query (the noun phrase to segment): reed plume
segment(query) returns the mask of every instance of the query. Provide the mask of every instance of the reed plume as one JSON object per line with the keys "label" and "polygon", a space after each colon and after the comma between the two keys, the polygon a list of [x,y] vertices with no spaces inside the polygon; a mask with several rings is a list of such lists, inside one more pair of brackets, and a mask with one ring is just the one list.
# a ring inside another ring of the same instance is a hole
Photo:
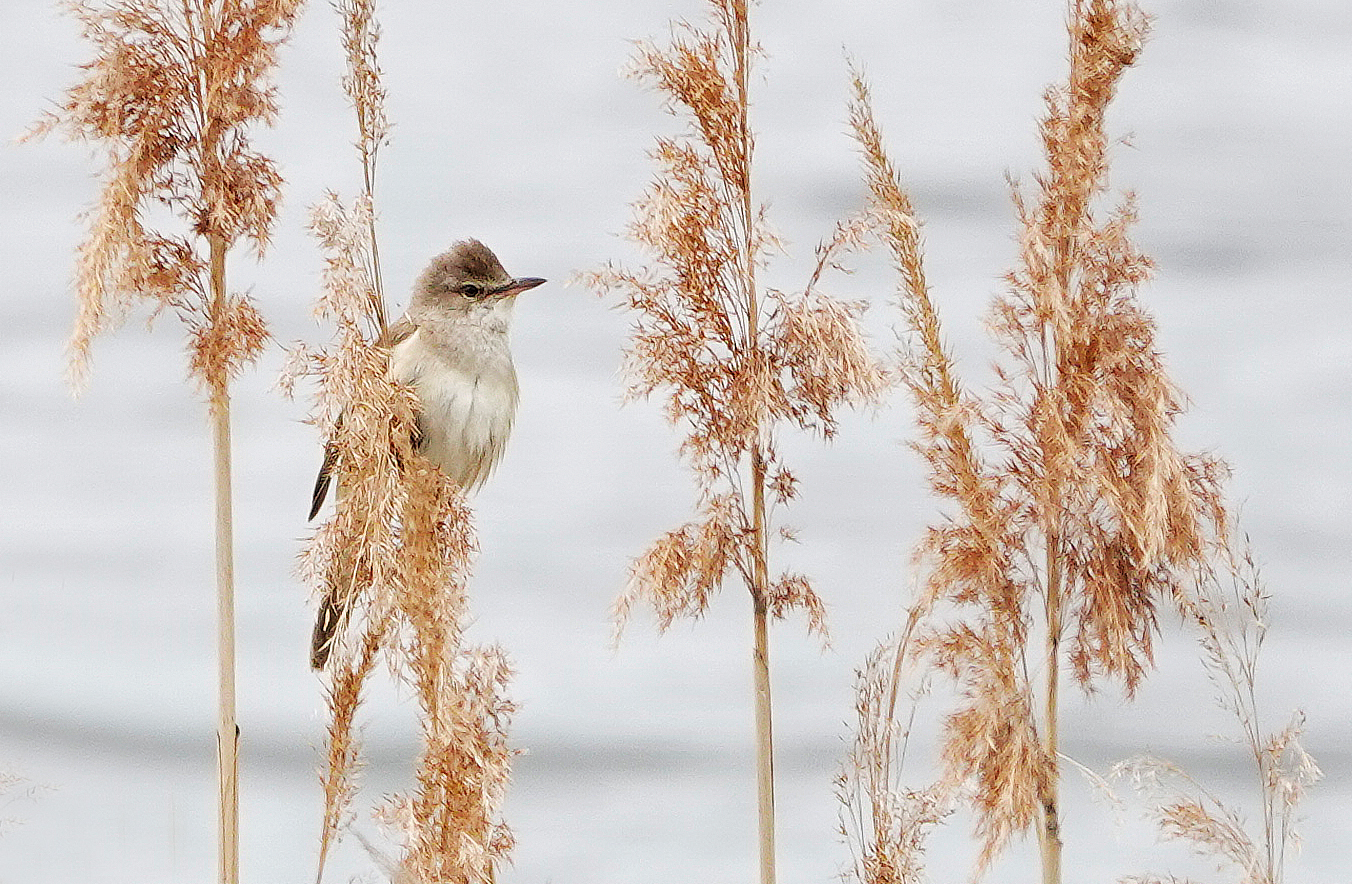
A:
{"label": "reed plume", "polygon": [[1220,487],[1226,469],[1213,458],[1180,452],[1170,434],[1183,402],[1167,375],[1155,342],[1153,321],[1135,297],[1153,265],[1128,239],[1136,208],[1130,195],[1105,215],[1100,204],[1107,189],[1108,154],[1103,122],[1118,81],[1141,50],[1148,22],[1134,4],[1117,0],[1074,0],[1069,5],[1070,72],[1066,83],[1047,90],[1041,132],[1046,164],[1031,195],[1014,194],[1020,229],[1020,260],[991,306],[989,329],[1001,349],[995,390],[983,399],[965,390],[943,345],[940,323],[926,283],[919,220],[885,151],[862,78],[856,76],[851,125],[861,148],[875,225],[900,274],[899,299],[910,341],[902,354],[902,376],[917,406],[918,450],[928,464],[930,489],[952,506],[942,521],[929,529],[918,551],[924,583],[910,610],[908,635],[895,652],[953,679],[962,700],[944,719],[940,792],[967,789],[981,849],[976,868],[984,871],[1014,833],[1037,831],[1045,884],[1061,881],[1059,694],[1063,670],[1087,693],[1111,678],[1131,697],[1151,665],[1160,604],[1182,600],[1193,571],[1207,561],[1227,528]]}
{"label": "reed plume", "polygon": [[297,348],[286,376],[287,387],[306,374],[318,379],[314,421],[328,440],[325,454],[339,480],[334,515],[320,527],[300,558],[302,576],[322,598],[341,587],[346,621],[327,664],[328,749],[321,777],[324,799],[317,880],[350,813],[361,757],[354,729],[364,687],[382,656],[417,696],[422,743],[411,794],[389,798],[383,814],[398,820],[404,835],[403,854],[391,879],[416,882],[490,882],[514,843],[500,813],[514,753],[506,737],[514,707],[505,694],[512,670],[500,648],[469,646],[461,633],[468,620],[468,579],[477,544],[465,494],[415,448],[417,395],[390,376],[388,351],[382,343],[387,317],[381,287],[374,204],[377,153],[389,135],[377,56],[379,32],[373,0],[345,0],[339,6],[349,64],[344,86],[357,116],[364,193],[349,207],[331,193],[311,210],[311,228],[327,257],[317,314],[336,323],[335,340],[325,352]]}
{"label": "reed plume", "polygon": [[362,170],[363,194],[372,209],[364,215],[368,227],[367,244],[369,253],[363,255],[371,286],[369,311],[377,327],[383,332],[387,320],[374,207],[377,163],[380,148],[388,142],[391,127],[385,111],[385,92],[378,55],[381,31],[372,0],[341,0],[335,6],[342,18],[342,34],[347,66],[342,85],[356,116],[358,134],[357,147]]}
{"label": "reed plume", "polygon": [[[1180,605],[1186,623],[1195,631],[1219,706],[1233,716],[1242,733],[1238,742],[1249,754],[1260,800],[1260,828],[1255,832],[1239,809],[1226,802],[1178,765],[1157,757],[1143,755],[1115,765],[1113,774],[1129,779],[1149,803],[1151,814],[1164,838],[1184,842],[1196,851],[1240,872],[1242,884],[1278,884],[1285,880],[1286,857],[1300,846],[1295,813],[1307,790],[1323,777],[1317,763],[1303,748],[1304,713],[1297,709],[1286,726],[1273,732],[1264,729],[1257,691],[1259,658],[1268,628],[1268,595],[1259,569],[1247,544],[1199,572],[1196,584]],[[1154,874],[1126,879],[1145,884],[1169,880]]]}
{"label": "reed plume", "polygon": [[634,76],[656,87],[690,128],[684,136],[659,139],[652,155],[658,167],[656,179],[637,205],[629,236],[647,252],[651,263],[638,272],[612,266],[587,278],[596,290],[618,293],[635,320],[625,360],[632,398],[664,393],[667,417],[686,432],[679,450],[693,470],[698,491],[698,518],[663,535],[633,563],[628,584],[613,607],[618,632],[637,603],[651,604],[663,631],[677,618],[699,618],[729,572],[737,574],[750,592],[753,609],[760,865],[762,884],[774,881],[774,819],[768,621],[801,609],[812,631],[825,631],[823,605],[804,575],[771,572],[772,511],[795,498],[796,479],[780,458],[775,435],[785,423],[832,437],[839,406],[875,401],[887,379],[865,346],[857,322],[862,306],[833,299],[818,289],[821,277],[859,232],[846,224],[818,249],[816,267],[806,287],[792,295],[765,286],[761,278],[768,252],[779,246],[752,191],[754,139],[749,118],[749,74],[758,50],[751,38],[746,0],[710,0],[705,23],[675,25],[669,46],[639,45]]}
{"label": "reed plume", "polygon": [[928,880],[925,874],[925,853],[927,838],[952,812],[954,797],[937,784],[915,789],[904,786],[901,775],[911,730],[922,690],[909,697],[911,713],[903,722],[897,715],[898,691],[903,678],[898,668],[906,659],[898,647],[885,641],[870,654],[856,675],[854,736],[836,783],[836,795],[841,807],[841,834],[851,851],[851,865],[847,873],[862,884],[921,884]]}
{"label": "reed plume", "polygon": [[[269,240],[282,181],[271,160],[251,149],[250,129],[274,120],[278,105],[270,80],[279,47],[300,10],[300,0],[112,0],[106,3],[76,0],[68,5],[95,51],[80,80],[32,134],[58,129],[102,148],[107,164],[102,190],[90,214],[89,233],[78,252],[76,278],[78,312],[70,343],[70,378],[78,389],[86,381],[93,337],[120,321],[137,301],[148,301],[155,314],[167,308],[177,314],[188,332],[189,373],[208,393],[214,451],[219,684],[218,734],[220,881],[233,883],[238,877],[237,729],[234,690],[234,598],[229,386],[234,376],[257,357],[268,337],[262,316],[249,298],[227,290],[226,253],[242,240],[261,258]],[[143,219],[149,210],[166,207],[183,226],[174,233],[152,228]]]}

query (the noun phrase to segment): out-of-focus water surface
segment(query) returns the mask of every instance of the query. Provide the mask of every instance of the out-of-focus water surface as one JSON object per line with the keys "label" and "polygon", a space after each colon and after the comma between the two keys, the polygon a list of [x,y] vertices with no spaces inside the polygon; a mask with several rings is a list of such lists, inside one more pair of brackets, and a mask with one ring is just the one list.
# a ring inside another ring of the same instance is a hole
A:
{"label": "out-of-focus water surface", "polygon": [[[692,493],[655,404],[620,407],[624,317],[568,277],[636,253],[620,235],[649,174],[652,137],[675,130],[655,94],[619,77],[635,38],[664,33],[668,18],[698,15],[697,4],[387,3],[384,59],[395,131],[381,168],[381,224],[389,290],[403,293],[425,258],[466,234],[488,241],[512,272],[551,278],[521,302],[515,341],[524,392],[515,438],[497,477],[480,496],[475,637],[504,644],[517,664],[515,741],[523,748],[506,812],[519,840],[510,880],[581,884],[748,881],[755,875],[747,600],[730,584],[704,620],[659,638],[643,616],[612,651],[606,612],[633,554],[690,513]],[[0,816],[23,820],[0,835],[0,881],[175,883],[214,874],[214,652],[208,431],[201,397],[185,384],[182,334],[168,315],[147,332],[140,315],[97,345],[89,390],[74,402],[62,381],[73,253],[96,182],[90,150],[55,141],[3,148],[0,399],[0,768],[53,787],[33,802],[0,800]],[[1179,431],[1189,447],[1215,449],[1234,465],[1233,489],[1275,598],[1259,688],[1270,728],[1299,706],[1309,714],[1308,744],[1328,775],[1304,807],[1305,853],[1290,868],[1291,881],[1344,881],[1351,820],[1352,678],[1352,282],[1352,9],[1340,0],[1154,1],[1155,34],[1113,109],[1115,187],[1139,193],[1141,243],[1159,260],[1158,278],[1144,290],[1175,378],[1194,402]],[[855,155],[845,133],[845,49],[868,70],[891,150],[925,219],[930,277],[954,348],[976,386],[988,379],[981,313],[1015,251],[1004,173],[1032,177],[1041,89],[1065,69],[1061,2],[766,4],[756,7],[754,27],[766,53],[755,88],[760,191],[791,252],[769,270],[774,286],[799,285],[816,241],[862,202]],[[825,649],[794,621],[773,630],[782,879],[787,884],[830,881],[847,860],[831,791],[852,710],[851,672],[895,624],[912,580],[907,554],[936,512],[908,448],[909,408],[900,393],[874,414],[847,417],[834,444],[786,439],[804,494],[788,515],[803,539],[781,559],[812,574],[831,609],[832,644]],[[312,878],[319,819],[320,682],[305,668],[310,612],[293,570],[319,446],[304,410],[273,391],[282,358],[277,346],[235,388],[243,880],[257,883]],[[332,9],[314,3],[283,56],[280,125],[258,139],[287,176],[286,204],[266,263],[234,257],[231,276],[257,297],[279,342],[325,340],[310,314],[321,259],[303,231],[305,208],[327,188],[354,192],[350,127],[337,85],[342,62]],[[1227,732],[1193,651],[1168,622],[1156,673],[1133,705],[1111,692],[1067,704],[1066,753],[1095,769],[1144,749],[1183,760],[1227,798],[1254,798],[1242,748],[1207,735]],[[0,133],[16,134],[73,79],[87,51],[48,4],[27,0],[0,9],[6,44]],[[1092,881],[1151,870],[1209,870],[1155,840],[1130,807],[1120,815],[1072,773],[1067,776],[1067,880]],[[384,683],[365,710],[370,761],[359,808],[405,786],[414,735],[409,699]],[[877,304],[869,320],[879,347],[892,345],[891,278],[876,255],[834,288]],[[965,878],[973,853],[962,821],[934,842],[932,880]],[[376,874],[371,859],[349,838],[333,861],[329,881]],[[993,881],[1031,880],[1026,845],[993,871]],[[917,780],[931,769],[928,747],[911,757]]]}

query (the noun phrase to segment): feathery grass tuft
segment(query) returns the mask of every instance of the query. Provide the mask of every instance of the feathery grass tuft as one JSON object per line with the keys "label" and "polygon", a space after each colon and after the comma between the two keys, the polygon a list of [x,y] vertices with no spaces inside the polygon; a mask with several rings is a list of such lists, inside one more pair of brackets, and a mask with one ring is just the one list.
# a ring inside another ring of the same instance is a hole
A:
{"label": "feathery grass tuft", "polygon": [[[378,47],[381,32],[373,0],[340,0],[336,7],[342,18],[342,33],[347,63],[343,86],[357,118],[358,136],[357,144],[363,175],[363,195],[374,206],[377,163],[380,148],[388,142],[391,126],[385,112],[385,93],[378,58]],[[370,252],[367,256],[367,270],[372,282],[372,302],[369,310],[382,331],[387,324],[386,309],[380,265],[375,212],[366,216],[370,226],[368,239]]]}
{"label": "feathery grass tuft", "polygon": [[[97,53],[59,108],[41,120],[29,137],[60,129],[76,140],[98,144],[107,154],[104,186],[90,216],[90,234],[80,248],[77,272],[78,316],[70,343],[72,381],[78,386],[85,382],[93,337],[122,318],[138,298],[149,302],[154,310],[173,309],[191,333],[192,375],[210,388],[227,386],[228,380],[257,355],[267,337],[260,316],[247,298],[213,290],[209,248],[216,239],[222,248],[246,240],[260,257],[268,244],[282,180],[270,160],[250,148],[249,129],[274,121],[277,111],[275,91],[269,80],[279,47],[300,9],[300,0],[186,0],[180,3],[128,0],[103,3],[77,1],[66,4]],[[154,205],[168,206],[186,226],[181,233],[163,233],[144,226],[142,216]]]}
{"label": "feathery grass tuft", "polygon": [[902,678],[898,668],[904,663],[904,638],[897,648],[885,642],[872,652],[856,675],[855,707],[856,727],[848,755],[836,780],[836,795],[841,807],[841,834],[852,853],[852,863],[847,873],[861,884],[922,884],[926,881],[924,856],[927,836],[951,814],[955,798],[938,784],[912,790],[901,784],[901,773],[919,694],[912,695],[912,716],[902,723],[897,716],[897,690]]}
{"label": "feathery grass tuft", "polygon": [[[1114,775],[1128,779],[1150,803],[1153,816],[1164,838],[1186,842],[1194,851],[1241,871],[1243,884],[1278,884],[1285,880],[1285,858],[1300,846],[1295,813],[1307,790],[1323,777],[1321,770],[1301,744],[1305,714],[1297,709],[1286,726],[1272,733],[1263,728],[1257,696],[1259,658],[1268,627],[1268,598],[1260,570],[1246,544],[1238,554],[1229,554],[1216,566],[1199,570],[1196,588],[1180,601],[1184,619],[1195,630],[1219,705],[1233,715],[1241,730],[1240,744],[1249,752],[1261,802],[1261,829],[1254,833],[1241,812],[1225,802],[1177,765],[1156,757],[1140,756],[1114,766]],[[1133,879],[1144,884],[1165,880],[1151,875]]]}

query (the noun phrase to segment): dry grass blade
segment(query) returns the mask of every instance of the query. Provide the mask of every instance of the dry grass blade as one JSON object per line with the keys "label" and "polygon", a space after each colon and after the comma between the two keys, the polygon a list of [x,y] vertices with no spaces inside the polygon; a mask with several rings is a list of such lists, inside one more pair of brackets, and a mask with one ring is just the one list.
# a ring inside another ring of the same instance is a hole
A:
{"label": "dry grass blade", "polygon": [[1322,778],[1322,772],[1301,743],[1305,716],[1298,709],[1284,728],[1270,733],[1263,727],[1257,695],[1258,663],[1267,628],[1267,594],[1258,568],[1246,544],[1241,554],[1226,556],[1218,566],[1198,570],[1196,586],[1180,600],[1186,620],[1194,628],[1219,705],[1233,716],[1241,731],[1240,745],[1249,751],[1261,801],[1261,829],[1252,833],[1243,815],[1178,766],[1154,757],[1139,757],[1115,766],[1114,774],[1128,778],[1149,803],[1154,818],[1164,837],[1185,842],[1195,851],[1242,871],[1244,884],[1278,884],[1285,880],[1286,858],[1299,847],[1295,813],[1308,788]]}
{"label": "dry grass blade", "polygon": [[354,658],[342,661],[331,681],[326,698],[331,715],[328,731],[328,749],[320,777],[325,799],[320,844],[317,880],[322,880],[323,870],[357,791],[356,777],[361,765],[360,747],[355,737],[356,714],[362,699],[362,690],[376,665],[390,620],[386,619],[363,630],[359,653]]}
{"label": "dry grass blade", "polygon": [[851,850],[853,863],[848,872],[859,884],[923,884],[925,880],[925,849],[928,835],[950,815],[954,800],[938,783],[922,789],[908,789],[901,785],[900,774],[919,696],[911,696],[912,718],[900,722],[896,713],[901,665],[907,639],[905,635],[895,644],[883,643],[869,657],[856,675],[856,724],[853,741],[836,783],[836,794],[841,807],[841,834]]}

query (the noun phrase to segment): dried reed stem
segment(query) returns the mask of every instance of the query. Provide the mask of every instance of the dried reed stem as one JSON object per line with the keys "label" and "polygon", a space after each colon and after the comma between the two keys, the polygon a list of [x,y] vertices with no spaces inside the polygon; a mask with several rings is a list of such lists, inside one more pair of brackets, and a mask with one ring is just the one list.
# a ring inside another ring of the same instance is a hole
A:
{"label": "dried reed stem", "polygon": [[[921,884],[924,878],[924,850],[928,834],[949,815],[953,801],[952,784],[940,782],[917,790],[902,786],[900,776],[921,688],[906,689],[919,658],[916,645],[937,598],[927,592],[908,609],[905,626],[896,641],[881,643],[858,672],[856,682],[856,722],[854,739],[837,780],[837,795],[842,808],[842,832],[854,855],[853,877],[861,884]],[[925,440],[934,454],[941,453],[961,496],[973,503],[973,512],[990,532],[1001,519],[964,416],[975,407],[963,392],[941,339],[939,322],[926,281],[920,223],[883,144],[881,132],[873,116],[870,90],[859,70],[851,65],[850,125],[862,154],[870,204],[868,216],[902,281],[898,305],[918,344],[903,353],[900,376],[915,398],[930,404],[917,413]],[[910,712],[907,722],[899,718],[898,703],[909,692]]]}
{"label": "dried reed stem", "polygon": [[775,822],[774,775],[771,686],[769,663],[768,612],[763,596],[753,596],[753,672],[755,715],[759,862],[761,884],[772,884],[775,880]]}
{"label": "dried reed stem", "polygon": [[331,714],[326,762],[321,773],[321,784],[325,797],[322,819],[320,847],[316,873],[316,884],[321,884],[328,857],[356,791],[355,777],[361,762],[359,745],[354,736],[355,716],[363,698],[362,693],[383,649],[390,620],[385,618],[369,626],[362,634],[359,653],[352,660],[343,660],[329,683],[326,698]]}
{"label": "dried reed stem", "polygon": [[[1000,386],[983,401],[966,395],[957,383],[924,278],[918,219],[885,152],[863,81],[856,75],[852,123],[864,157],[873,218],[900,274],[900,306],[913,340],[902,354],[902,374],[916,402],[920,452],[928,462],[932,490],[957,510],[928,532],[919,554],[926,571],[924,587],[907,617],[918,629],[906,652],[920,665],[952,676],[963,699],[944,721],[942,794],[969,783],[982,848],[976,867],[983,872],[1014,833],[1038,830],[1044,884],[1061,881],[1060,726],[1063,666],[1086,691],[1105,677],[1117,678],[1130,696],[1151,665],[1158,603],[1179,600],[1190,572],[1208,558],[1227,524],[1219,486],[1225,467],[1213,459],[1180,453],[1170,435],[1182,406],[1155,347],[1153,323],[1133,296],[1152,266],[1126,238],[1135,213],[1131,198],[1105,220],[1096,219],[1096,199],[1105,191],[1108,162],[1104,118],[1119,79],[1141,48],[1147,22],[1133,4],[1116,0],[1072,0],[1069,8],[1070,74],[1066,85],[1048,90],[1042,132],[1047,164],[1033,200],[1014,195],[1022,228],[1020,263],[992,308],[990,326],[1006,356],[996,366]],[[1003,461],[987,462],[982,450],[1003,451]]]}
{"label": "dried reed stem", "polygon": [[[216,383],[210,387],[210,409],[213,443],[216,537],[216,574],[218,609],[218,764],[219,876],[221,883],[238,881],[238,766],[239,730],[236,721],[235,670],[235,624],[230,399],[227,385]],[[208,237],[213,316],[226,308],[225,257],[227,245],[221,234],[213,232]]]}
{"label": "dried reed stem", "polygon": [[[306,549],[306,579],[320,586],[327,605],[331,586],[342,586],[347,629],[356,639],[331,657],[325,695],[330,714],[326,760],[321,772],[324,800],[315,884],[322,882],[327,861],[357,790],[356,777],[362,757],[354,729],[365,686],[381,654],[395,638],[398,617],[387,587],[397,570],[397,525],[403,492],[394,465],[408,455],[407,434],[411,427],[411,405],[407,393],[395,390],[386,378],[385,356],[378,345],[388,325],[376,231],[375,186],[379,149],[387,142],[389,130],[378,53],[380,29],[373,0],[341,0],[337,4],[347,68],[341,84],[355,114],[363,193],[350,211],[332,194],[312,209],[311,228],[326,250],[325,295],[320,300],[318,312],[336,316],[340,333],[332,355],[317,358],[303,353],[288,382],[304,371],[320,376],[328,389],[320,393],[320,425],[328,431],[324,457],[335,468],[337,514]],[[336,470],[344,454],[371,465],[373,474]],[[353,426],[348,411],[374,418],[375,426]]]}
{"label": "dried reed stem", "polygon": [[757,759],[758,851],[762,884],[775,881],[774,782],[768,621],[796,608],[806,611],[812,630],[824,629],[823,607],[804,576],[786,573],[773,577],[769,562],[773,509],[796,496],[796,480],[777,456],[776,430],[786,423],[832,436],[838,406],[875,401],[888,379],[864,345],[857,321],[862,305],[835,302],[816,288],[824,271],[859,233],[847,224],[819,248],[813,276],[800,294],[792,296],[760,284],[766,250],[776,244],[750,186],[755,141],[749,121],[749,73],[754,55],[745,0],[710,0],[707,23],[676,25],[669,48],[640,44],[636,76],[655,84],[690,125],[686,136],[660,139],[652,155],[660,168],[656,180],[638,203],[630,234],[652,257],[649,268],[635,273],[612,266],[587,278],[596,289],[619,291],[636,319],[626,362],[634,397],[666,392],[668,417],[687,432],[680,451],[696,472],[700,513],[698,519],[665,534],[634,562],[628,586],[614,605],[618,632],[636,601],[651,603],[664,630],[678,617],[699,617],[729,571],[739,574],[751,597],[754,635],[752,653]]}
{"label": "dried reed stem", "polygon": [[417,395],[390,375],[374,205],[377,154],[389,134],[377,56],[379,30],[373,0],[345,0],[339,6],[348,61],[344,85],[357,117],[364,192],[349,209],[332,193],[312,209],[311,226],[325,253],[324,287],[316,312],[336,321],[335,342],[324,352],[297,351],[287,375],[288,384],[306,373],[319,379],[315,421],[327,436],[326,458],[336,475],[339,492],[333,516],[321,526],[302,556],[302,575],[326,599],[340,586],[344,619],[327,662],[328,750],[322,777],[324,799],[317,883],[353,801],[361,755],[353,729],[364,686],[382,655],[417,697],[422,746],[414,771],[412,794],[389,797],[383,809],[404,831],[403,853],[390,877],[418,884],[488,884],[509,856],[514,839],[500,816],[514,752],[506,739],[514,706],[505,694],[512,670],[500,649],[468,646],[462,632],[469,617],[468,580],[477,545],[465,494],[415,448]]}
{"label": "dried reed stem", "polygon": [[1042,784],[1041,805],[1042,823],[1038,830],[1043,884],[1059,884],[1061,877],[1061,857],[1063,845],[1061,835],[1059,793],[1055,785],[1059,780],[1059,694],[1063,624],[1064,591],[1061,570],[1063,558],[1058,534],[1054,530],[1047,534],[1045,573],[1046,577],[1045,602],[1046,648],[1045,655],[1046,681],[1043,716],[1043,747],[1048,761],[1049,775]]}
{"label": "dried reed stem", "polygon": [[345,640],[336,644],[330,655],[326,693],[330,714],[326,764],[321,774],[325,797],[316,881],[322,879],[325,864],[356,790],[354,779],[361,758],[353,729],[364,686],[380,654],[398,642],[398,597],[402,590],[401,537],[399,526],[407,505],[401,467],[417,456],[411,445],[415,404],[411,393],[388,379],[387,354],[377,343],[380,333],[373,313],[374,287],[369,272],[370,203],[363,198],[349,211],[332,194],[312,209],[311,228],[326,252],[324,287],[317,312],[337,319],[336,343],[325,353],[300,352],[288,378],[308,373],[320,379],[318,423],[328,431],[327,456],[348,467],[338,475],[339,494],[333,518],[323,525],[302,554],[301,575],[326,598],[332,586],[344,587]]}
{"label": "dried reed stem", "polygon": [[[390,125],[385,112],[385,93],[378,58],[378,48],[381,32],[373,0],[341,0],[336,7],[342,18],[342,33],[347,62],[347,71],[343,80],[343,86],[356,115],[358,130],[357,144],[362,171],[364,198],[375,207],[375,187],[379,149],[388,142]],[[368,270],[372,283],[371,312],[379,328],[382,332],[388,324],[379,254],[379,240],[376,229],[376,215],[373,210],[368,216],[369,265]]]}
{"label": "dried reed stem", "polygon": [[[760,444],[751,448],[752,521],[754,561],[751,585],[753,624],[753,677],[757,788],[759,867],[760,884],[774,884],[776,877],[774,763],[768,610],[770,587],[765,489],[767,480],[765,459]],[[741,0],[724,8],[724,23],[728,27],[733,55],[733,80],[736,90],[736,150],[744,159],[745,174],[739,182],[741,241],[748,246],[742,250],[742,282],[747,298],[748,328],[754,331],[760,328],[760,304],[757,294],[757,255],[754,246],[754,205],[750,180],[754,143],[749,120],[750,35],[747,2]],[[753,334],[748,342],[753,349],[760,344],[759,336]]]}
{"label": "dried reed stem", "polygon": [[[269,160],[251,150],[247,134],[253,125],[272,122],[278,108],[269,79],[278,49],[299,11],[299,0],[110,0],[106,4],[76,0],[68,5],[98,52],[56,113],[48,116],[33,134],[61,127],[78,139],[96,142],[107,151],[108,171],[77,266],[78,318],[70,341],[70,374],[77,387],[86,377],[92,338],[122,318],[137,298],[149,300],[156,311],[169,307],[181,317],[190,335],[190,374],[207,390],[213,436],[218,634],[218,799],[219,881],[228,884],[238,881],[238,728],[235,721],[234,598],[229,381],[257,356],[268,336],[262,318],[248,299],[227,291],[225,254],[237,241],[249,240],[260,257],[268,242],[282,180]],[[165,235],[142,226],[142,210],[155,204],[168,206],[184,224],[180,234]]]}

